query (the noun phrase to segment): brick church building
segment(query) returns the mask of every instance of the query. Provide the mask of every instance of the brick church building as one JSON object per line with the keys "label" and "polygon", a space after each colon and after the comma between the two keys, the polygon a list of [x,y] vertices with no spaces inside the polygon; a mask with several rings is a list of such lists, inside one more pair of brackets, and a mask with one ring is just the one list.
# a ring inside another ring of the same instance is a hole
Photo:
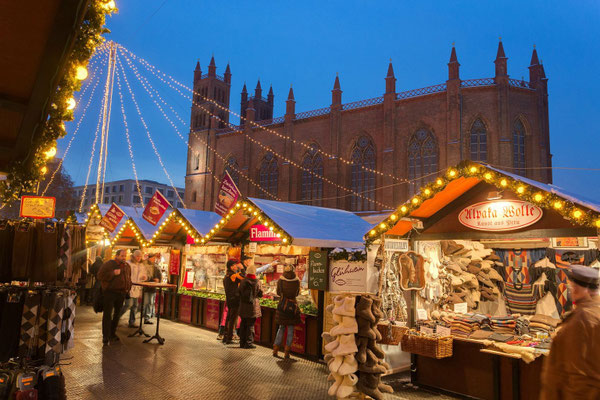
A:
{"label": "brick church building", "polygon": [[[223,76],[217,75],[214,57],[210,63],[207,74],[203,74],[198,63],[194,72],[194,97],[192,107],[185,187],[185,202],[189,208],[212,210],[223,173],[228,170],[244,196],[270,198],[362,212],[380,211],[395,206],[409,197],[423,183],[434,177],[438,171],[466,159],[481,161],[542,182],[552,182],[551,161],[549,134],[547,79],[534,47],[529,69],[529,82],[512,79],[508,76],[507,59],[501,41],[497,49],[494,78],[461,80],[455,47],[451,52],[446,83],[404,92],[396,92],[396,80],[391,62],[387,71],[384,96],[351,103],[343,103],[340,80],[337,76],[333,85],[331,105],[317,110],[296,112],[293,90],[289,90],[285,115],[273,119],[274,97],[272,87],[265,98],[259,81],[252,97],[244,84],[241,95],[241,116],[277,134],[241,120],[241,126],[228,126],[229,116],[225,108],[230,108],[231,70],[228,64]],[[326,182],[306,171],[311,171],[338,185]],[[361,193],[363,197],[353,195],[339,186]],[[281,136],[309,144],[303,146]],[[270,196],[258,189],[257,185],[261,186]]]}

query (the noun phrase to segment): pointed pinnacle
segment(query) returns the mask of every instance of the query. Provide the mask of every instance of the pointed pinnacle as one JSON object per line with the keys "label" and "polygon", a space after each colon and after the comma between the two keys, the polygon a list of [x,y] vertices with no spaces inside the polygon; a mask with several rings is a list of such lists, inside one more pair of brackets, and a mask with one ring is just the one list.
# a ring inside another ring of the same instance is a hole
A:
{"label": "pointed pinnacle", "polygon": [[288,99],[286,100],[295,100],[293,90],[293,89],[290,85],[289,95],[288,93]]}
{"label": "pointed pinnacle", "polygon": [[532,54],[531,61],[530,60],[530,65],[536,65],[540,64],[540,63],[537,52],[536,48],[534,47]]}
{"label": "pointed pinnacle", "polygon": [[334,84],[334,90],[340,90],[341,88],[339,78],[339,76],[336,72],[336,78]]}
{"label": "pointed pinnacle", "polygon": [[454,46],[454,44],[451,51],[450,61],[449,61],[450,63],[457,62],[458,62],[457,57],[456,50]]}
{"label": "pointed pinnacle", "polygon": [[497,56],[496,58],[497,60],[501,58],[506,58],[506,56],[504,50],[502,41],[500,41],[498,47]]}

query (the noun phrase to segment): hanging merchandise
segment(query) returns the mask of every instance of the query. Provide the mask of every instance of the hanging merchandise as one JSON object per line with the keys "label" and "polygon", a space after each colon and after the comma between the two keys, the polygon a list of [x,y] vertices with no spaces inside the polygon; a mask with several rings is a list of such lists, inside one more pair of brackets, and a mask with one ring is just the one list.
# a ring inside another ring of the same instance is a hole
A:
{"label": "hanging merchandise", "polygon": [[425,269],[423,256],[412,251],[401,253],[397,260],[398,263],[397,268],[400,274],[400,282],[402,290],[422,290],[425,286]]}
{"label": "hanging merchandise", "polygon": [[380,272],[380,284],[381,308],[384,314],[383,318],[387,321],[407,321],[408,317],[407,306],[403,291],[400,286],[400,274],[398,269],[399,263],[399,258],[402,253],[394,251],[382,251],[385,245],[381,245],[378,250],[378,259],[380,250],[382,253],[382,269]]}

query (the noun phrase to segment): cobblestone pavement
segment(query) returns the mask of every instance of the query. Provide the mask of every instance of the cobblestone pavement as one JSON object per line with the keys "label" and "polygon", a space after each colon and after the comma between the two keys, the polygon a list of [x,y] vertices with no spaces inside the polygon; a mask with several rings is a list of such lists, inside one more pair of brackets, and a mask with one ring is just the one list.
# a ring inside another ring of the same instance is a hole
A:
{"label": "cobblestone pavement", "polygon": [[[253,350],[247,350],[232,346],[225,346],[216,340],[215,332],[184,324],[161,319],[160,333],[167,340],[162,347],[155,342],[145,345],[140,337],[127,338],[133,330],[126,327],[126,317],[122,318],[118,333],[122,342],[103,348],[101,337],[101,315],[94,313],[91,307],[79,306],[77,310],[75,326],[75,348],[63,357],[65,365],[63,369],[65,374],[69,399],[119,399],[223,399],[232,400],[327,399],[327,369],[325,365],[295,357],[291,360],[273,359],[270,349],[259,346]],[[385,400],[404,399],[449,399],[447,397],[406,387],[397,377],[390,382],[398,392],[387,396]],[[153,325],[145,327],[146,333],[154,333]]]}

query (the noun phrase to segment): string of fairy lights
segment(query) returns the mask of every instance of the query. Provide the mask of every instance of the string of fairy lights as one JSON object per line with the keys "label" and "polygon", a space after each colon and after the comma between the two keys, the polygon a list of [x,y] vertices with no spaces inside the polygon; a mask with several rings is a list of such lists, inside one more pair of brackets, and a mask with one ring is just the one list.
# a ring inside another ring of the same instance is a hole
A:
{"label": "string of fairy lights", "polygon": [[179,194],[179,192],[175,186],[171,177],[166,168],[154,142],[151,136],[150,131],[143,116],[140,108],[133,91],[131,88],[127,75],[119,59],[117,61],[127,88],[141,122],[145,129],[146,134],[148,139],[161,166],[165,175],[169,181],[171,187],[173,188],[174,192],[184,208],[186,208],[186,204]]}
{"label": "string of fairy lights", "polygon": [[[361,193],[348,188],[335,182],[316,172],[299,164],[282,154],[275,151],[269,146],[254,138],[249,134],[243,131],[239,131],[252,142],[264,150],[273,154],[284,161],[298,169],[299,169],[327,183],[362,199],[388,209],[392,208],[392,207]],[[192,104],[201,109],[212,117],[233,128],[235,126],[212,112],[201,104],[197,102],[192,97]],[[185,98],[189,100],[188,96],[182,94]],[[172,89],[173,85],[168,84]],[[123,47],[119,45],[118,47],[122,49]]]}
{"label": "string of fairy lights", "polygon": [[144,206],[143,198],[141,188],[139,181],[131,143],[129,131],[129,128],[125,111],[120,77],[120,73],[117,73],[117,79],[118,93],[120,101],[121,112],[124,126],[125,135],[126,139],[133,172],[140,203],[143,208]]}
{"label": "string of fairy lights", "polygon": [[[241,176],[265,195],[276,200],[281,201],[281,199],[268,191],[241,170],[233,165],[229,165],[231,169],[237,172]],[[191,132],[198,142],[202,143],[206,147],[225,164],[227,164],[227,159],[205,140],[199,136],[197,132]],[[188,147],[195,155],[199,156],[201,154],[192,147],[184,137],[179,134],[177,135],[185,142]],[[142,77],[132,63],[130,63],[131,69],[139,81]],[[221,183],[219,178],[209,166],[208,168],[209,172],[215,180],[216,182]],[[182,96],[189,100],[189,98],[177,88],[170,86]],[[125,53],[121,54],[126,61],[131,61]],[[158,77],[163,83],[168,84],[165,80],[160,77]],[[157,90],[155,90],[156,94],[160,98]]]}
{"label": "string of fairy lights", "polygon": [[[69,153],[71,146],[79,131],[82,121],[83,121],[94,96],[95,91],[100,81],[99,75],[97,74],[98,70],[106,64],[106,58],[96,56],[104,50],[100,49],[90,61],[89,67],[93,69],[91,74],[93,78],[84,85],[79,97],[82,101],[90,86],[92,89],[80,117],[62,156],[41,194],[41,196],[44,196],[54,181],[57,174],[60,171],[63,164]],[[56,156],[56,147],[52,147],[46,154],[46,157],[50,158]],[[99,61],[99,65],[94,65],[98,59]]]}
{"label": "string of fairy lights", "polygon": [[[382,172],[376,169],[371,168],[364,165],[357,165],[352,160],[348,160],[337,154],[327,152],[319,148],[314,148],[311,143],[297,140],[246,118],[232,110],[220,104],[216,101],[207,97],[178,81],[170,75],[166,74],[143,58],[136,55],[128,49],[118,43],[117,45],[122,51],[126,52],[133,58],[138,61],[154,74],[161,74],[176,84],[192,93],[192,96],[198,96],[205,101],[210,103],[219,109],[226,112],[255,127],[265,131],[287,141],[291,141],[292,144],[299,145],[310,151],[315,151],[330,159],[336,159],[349,166],[354,165],[366,171],[383,177],[387,177],[399,182],[407,182],[406,178],[401,178],[389,173]],[[235,130],[235,132],[243,132],[240,130]]]}
{"label": "string of fairy lights", "polygon": [[414,211],[420,207],[423,202],[445,189],[449,183],[459,178],[469,178],[476,177],[503,190],[507,189],[513,191],[521,199],[548,209],[552,209],[574,224],[600,228],[600,213],[583,207],[557,194],[549,192],[500,172],[490,169],[484,165],[465,160],[456,167],[448,168],[445,173],[430,183],[421,187],[419,193],[401,205],[383,221],[365,236],[366,244],[370,244],[391,229],[402,218],[407,217]]}

